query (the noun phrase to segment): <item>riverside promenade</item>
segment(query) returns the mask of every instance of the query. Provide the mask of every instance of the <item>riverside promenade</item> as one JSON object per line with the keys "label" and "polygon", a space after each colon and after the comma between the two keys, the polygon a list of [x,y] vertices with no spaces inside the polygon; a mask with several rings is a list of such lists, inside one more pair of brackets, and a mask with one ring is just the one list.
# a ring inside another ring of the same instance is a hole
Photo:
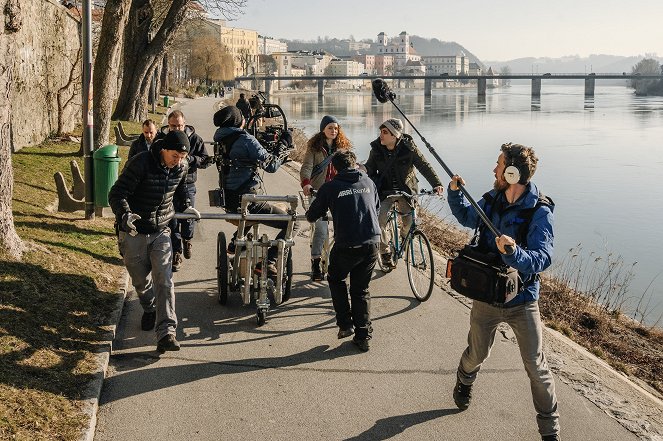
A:
{"label": "riverside promenade", "polygon": [[[451,396],[459,356],[465,348],[470,308],[438,285],[429,301],[420,304],[411,293],[403,265],[390,274],[375,273],[371,286],[374,335],[369,353],[362,353],[347,339],[339,341],[327,282],[310,282],[309,273],[308,223],[301,224],[294,252],[294,278],[292,299],[268,312],[266,325],[257,328],[254,307],[242,305],[238,293],[232,293],[227,306],[219,305],[216,298],[216,235],[220,230],[232,235],[234,227],[225,221],[205,220],[198,223],[192,255],[175,277],[181,351],[158,355],[154,333],[140,331],[141,308],[134,293],[127,295],[99,405],[96,440],[367,440],[539,440],[528,380],[512,332],[506,327],[498,332],[492,354],[483,367],[473,391],[473,401],[467,411],[458,411]],[[642,428],[661,415],[661,403],[635,387],[601,363],[553,332],[546,332],[546,348],[555,374],[563,440],[613,440],[662,439],[651,430],[643,435]],[[186,119],[206,141],[212,140],[215,98],[205,98],[181,103]],[[270,194],[298,194],[298,180],[283,166],[275,175],[265,174],[265,185]],[[196,207],[202,212],[221,212],[208,206],[207,190],[218,187],[215,167],[200,171]]]}

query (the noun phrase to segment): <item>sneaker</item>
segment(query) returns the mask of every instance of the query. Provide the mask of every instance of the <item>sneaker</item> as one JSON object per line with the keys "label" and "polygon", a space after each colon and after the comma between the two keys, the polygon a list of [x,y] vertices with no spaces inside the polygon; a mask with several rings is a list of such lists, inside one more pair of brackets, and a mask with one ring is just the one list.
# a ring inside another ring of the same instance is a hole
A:
{"label": "sneaker", "polygon": [[[277,273],[277,271],[276,264],[272,262],[268,262],[266,266],[267,270],[267,276],[270,277],[276,277]],[[254,269],[255,274],[260,275],[262,274],[262,262],[257,262],[255,266],[255,271]]]}
{"label": "sneaker", "polygon": [[468,408],[471,401],[472,394],[471,393],[472,386],[461,383],[458,377],[453,392],[453,398],[456,405],[460,410],[465,410]]}
{"label": "sneaker", "polygon": [[183,240],[183,254],[184,258],[189,259],[192,257],[192,244],[190,240]]}
{"label": "sneaker", "polygon": [[351,327],[347,329],[339,329],[338,333],[337,335],[338,339],[343,339],[348,337],[354,334],[354,330],[353,327]]}
{"label": "sneaker", "polygon": [[543,435],[542,437],[542,441],[560,441],[560,438],[558,434],[552,434],[550,435]]}
{"label": "sneaker", "polygon": [[395,265],[393,265],[392,254],[390,253],[384,253],[380,255],[381,259],[382,265],[384,267],[391,268]]}
{"label": "sneaker", "polygon": [[360,339],[355,336],[352,340],[353,344],[354,344],[363,352],[367,352],[369,349],[369,340],[367,339]]}
{"label": "sneaker", "polygon": [[178,252],[177,252],[173,255],[172,268],[172,272],[176,272],[180,270],[183,263],[183,258],[182,253]]}
{"label": "sneaker", "polygon": [[316,258],[311,260],[311,279],[314,281],[322,281],[324,278],[322,273],[320,264],[321,260],[320,258]]}
{"label": "sneaker", "polygon": [[162,354],[168,351],[180,351],[180,345],[173,334],[168,334],[168,335],[160,339],[157,344],[157,351]]}
{"label": "sneaker", "polygon": [[156,311],[148,312],[147,311],[143,313],[141,320],[141,329],[144,331],[150,331],[154,329],[156,318]]}

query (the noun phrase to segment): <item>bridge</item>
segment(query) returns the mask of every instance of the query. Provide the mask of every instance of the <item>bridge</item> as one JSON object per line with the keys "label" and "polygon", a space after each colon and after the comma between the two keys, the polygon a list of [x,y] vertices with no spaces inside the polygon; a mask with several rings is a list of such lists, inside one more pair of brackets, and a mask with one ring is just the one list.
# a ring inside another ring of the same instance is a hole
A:
{"label": "bridge", "polygon": [[326,80],[362,80],[369,81],[376,78],[381,78],[385,80],[424,80],[424,95],[428,97],[432,96],[432,89],[437,82],[454,80],[463,81],[476,80],[478,96],[482,98],[486,96],[487,82],[497,80],[531,80],[531,92],[532,98],[540,98],[542,82],[553,80],[585,80],[585,98],[594,98],[596,80],[663,80],[663,75],[651,75],[629,74],[625,73],[601,73],[579,74],[574,73],[514,74],[494,76],[488,75],[398,75],[382,76],[370,75],[348,76],[290,76],[254,75],[237,77],[235,81],[254,81],[254,89],[258,89],[256,82],[264,82],[264,88],[259,88],[269,95],[272,90],[273,82],[282,80],[289,81],[317,81],[318,97],[324,96],[324,85]]}

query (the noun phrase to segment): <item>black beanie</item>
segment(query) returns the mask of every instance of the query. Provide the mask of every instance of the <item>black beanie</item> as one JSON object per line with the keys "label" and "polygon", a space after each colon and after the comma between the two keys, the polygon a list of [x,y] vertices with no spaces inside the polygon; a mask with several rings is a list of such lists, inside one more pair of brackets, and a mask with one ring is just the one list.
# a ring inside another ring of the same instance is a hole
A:
{"label": "black beanie", "polygon": [[241,111],[235,106],[226,106],[215,113],[213,117],[213,122],[215,126],[220,127],[240,127],[243,120],[243,116]]}
{"label": "black beanie", "polygon": [[163,149],[168,150],[175,150],[184,153],[188,153],[190,149],[190,144],[189,140],[187,136],[183,131],[175,130],[169,130],[164,139],[164,145]]}

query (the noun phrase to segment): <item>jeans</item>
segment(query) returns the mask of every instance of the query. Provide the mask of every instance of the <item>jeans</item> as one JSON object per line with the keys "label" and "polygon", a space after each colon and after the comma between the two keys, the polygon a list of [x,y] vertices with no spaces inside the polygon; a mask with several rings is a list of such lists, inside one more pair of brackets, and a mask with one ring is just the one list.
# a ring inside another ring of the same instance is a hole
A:
{"label": "jeans", "polygon": [[542,330],[538,302],[532,302],[510,308],[503,308],[495,307],[483,302],[474,301],[470,316],[470,330],[468,336],[468,346],[462,355],[458,370],[458,377],[463,384],[470,385],[474,382],[483,362],[488,358],[494,339],[497,327],[502,322],[507,323],[513,330],[517,340],[522,360],[529,379],[539,431],[542,436],[559,433],[559,416],[554,381],[542,349]]}
{"label": "jeans", "polygon": [[321,257],[323,250],[325,242],[328,237],[328,221],[326,220],[318,219],[313,225],[313,233],[311,243],[311,258],[313,259]]}
{"label": "jeans", "polygon": [[166,228],[160,232],[149,234],[139,234],[132,236],[122,231],[119,232],[118,243],[126,267],[144,312],[156,312],[156,323],[155,330],[158,340],[169,334],[176,335],[177,319],[175,311],[175,292],[172,280],[172,252],[170,236],[170,230]]}
{"label": "jeans", "polygon": [[[368,289],[377,256],[377,244],[368,244],[355,248],[349,248],[334,246],[330,253],[330,260],[328,270],[328,278],[334,309],[336,313],[336,322],[339,328],[344,330],[354,326],[356,339],[370,339],[372,335],[372,328],[370,318],[370,294]],[[349,301],[348,298],[348,288],[346,282],[348,274],[350,278]]]}
{"label": "jeans", "polygon": [[[184,219],[180,220],[173,218],[170,223],[169,226],[171,230],[171,237],[173,249],[173,253],[182,253],[182,240],[191,240],[194,235],[195,219]],[[186,184],[187,188],[187,194],[189,198],[191,207],[195,207],[196,189],[195,184]],[[179,206],[179,203],[175,203],[175,206]]]}
{"label": "jeans", "polygon": [[[388,218],[392,205],[387,203],[387,200],[381,201],[380,210],[378,219],[381,230],[380,254],[391,252],[388,246],[390,240],[392,240],[393,230],[390,222],[388,224]],[[397,210],[402,213],[407,213],[407,214],[399,216],[401,226],[399,229],[400,240],[403,241],[409,230],[412,223],[413,218],[410,213],[412,209],[405,197],[399,197],[398,198],[390,200],[395,202]]]}

